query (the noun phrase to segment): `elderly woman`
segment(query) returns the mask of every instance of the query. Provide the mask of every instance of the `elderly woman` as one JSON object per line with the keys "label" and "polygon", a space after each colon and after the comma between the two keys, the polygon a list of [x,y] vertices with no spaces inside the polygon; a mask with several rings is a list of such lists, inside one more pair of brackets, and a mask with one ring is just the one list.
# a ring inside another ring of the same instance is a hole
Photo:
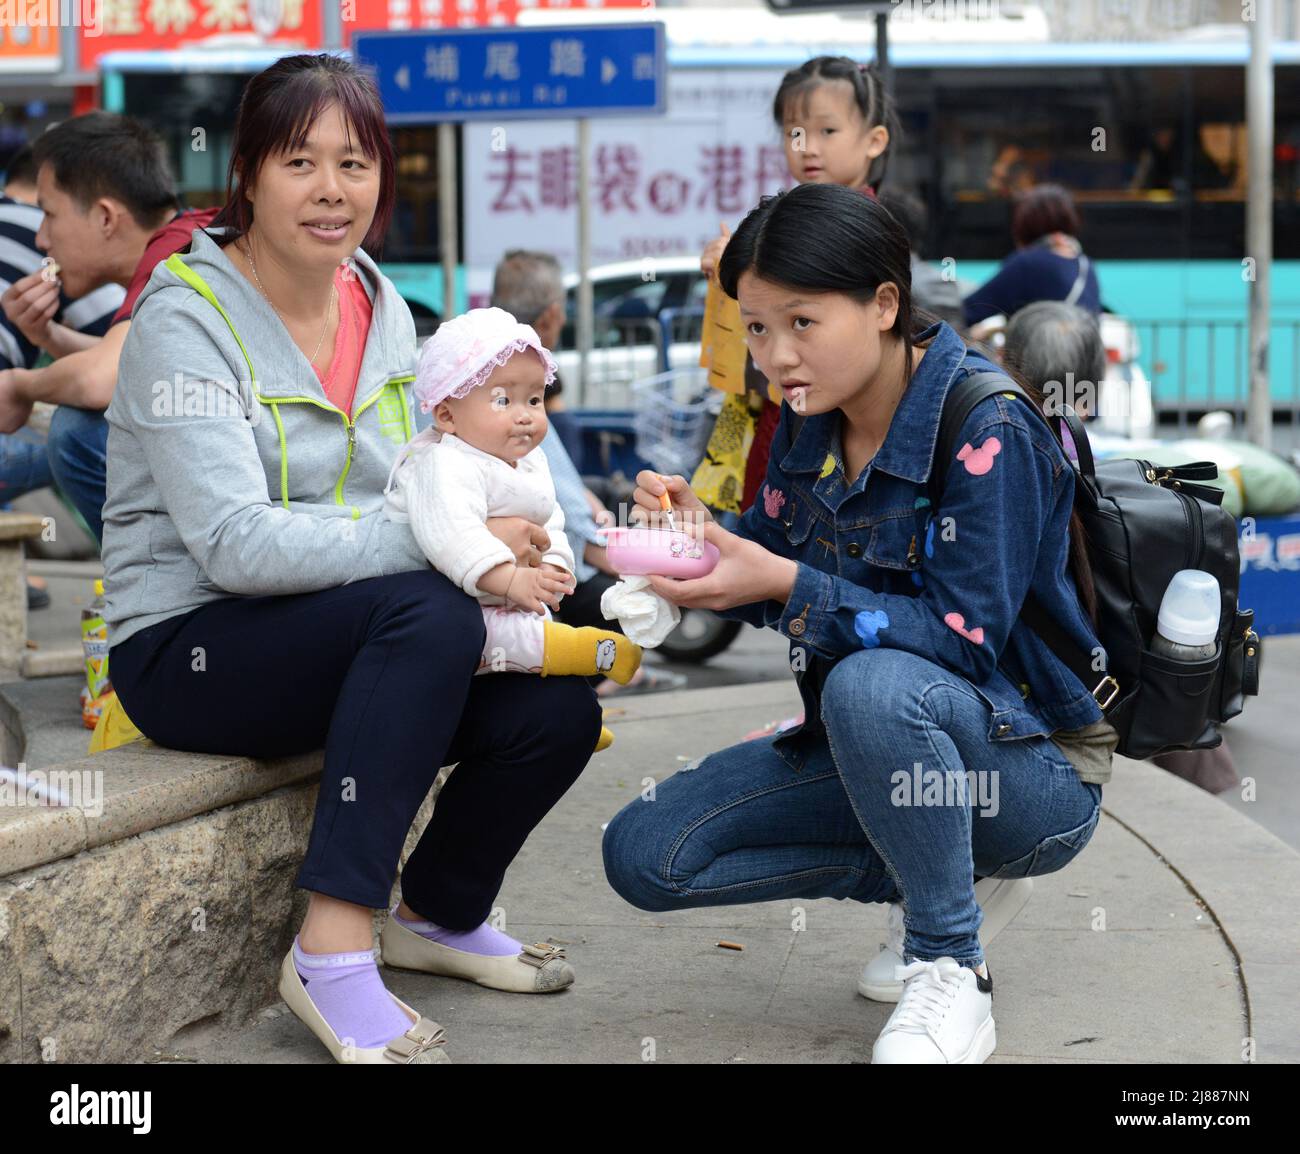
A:
{"label": "elderly woman", "polygon": [[[531,831],[580,774],[595,745],[601,720],[593,692],[581,677],[474,676],[485,636],[478,603],[429,567],[408,526],[382,517],[382,488],[397,452],[413,432],[410,390],[416,351],[413,318],[366,251],[381,241],[393,209],[395,167],[377,91],[352,65],[332,56],[284,57],[249,83],[237,116],[226,206],[208,232],[196,232],[190,250],[159,265],[136,308],[110,410],[104,554],[113,681],[124,707],[146,736],[175,749],[275,757],[324,748],[324,767],[308,849],[296,883],[311,892],[306,917],[281,970],[280,993],[337,1060],[373,1063],[445,1060],[443,1030],[385,990],[372,951],[372,908],[387,905],[405,836],[441,765],[458,762],[402,875],[402,900],[384,930],[384,951],[405,966],[526,993],[562,989],[574,977],[560,950],[523,945],[485,924],[507,868]],[[509,518],[488,524],[523,563],[537,563],[545,532]]]}
{"label": "elderly woman", "polygon": [[1097,393],[1106,370],[1106,354],[1097,318],[1079,306],[1057,301],[1040,301],[1022,308],[1013,315],[1006,326],[1002,360],[1036,388],[1042,390],[1048,404],[1069,404],[1083,418],[1095,416],[1098,410]]}

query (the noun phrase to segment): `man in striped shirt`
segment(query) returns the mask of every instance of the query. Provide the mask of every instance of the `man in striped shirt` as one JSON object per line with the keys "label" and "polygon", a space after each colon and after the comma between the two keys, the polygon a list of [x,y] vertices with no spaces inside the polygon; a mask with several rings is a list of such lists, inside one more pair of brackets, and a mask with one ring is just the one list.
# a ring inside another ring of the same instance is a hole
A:
{"label": "man in striped shirt", "polygon": [[59,263],[59,275],[70,294],[84,294],[110,284],[128,289],[103,338],[86,342],[59,326],[44,324],[50,311],[50,288],[41,283],[40,273],[18,280],[0,299],[4,311],[36,344],[38,334],[59,348],[57,359],[44,368],[30,370],[18,367],[0,372],[0,433],[11,433],[27,424],[34,403],[42,401],[59,405],[49,425],[48,452],[51,473],[64,496],[74,505],[97,540],[101,539],[106,470],[107,421],[103,417],[116,385],[119,355],[129,329],[131,308],[157,261],[187,246],[194,227],[210,221],[211,215],[181,213],[172,174],[160,137],[139,120],[104,112],[94,112],[60,122],[37,139],[33,147],[37,173],[37,200],[43,214],[36,244]]}
{"label": "man in striped shirt", "polygon": [[[52,299],[53,311],[43,333],[30,324],[24,329],[0,309],[0,370],[33,369],[44,354],[54,358],[103,338],[124,298],[126,290],[119,284],[105,284],[74,300],[60,289]],[[0,297],[8,293],[12,286],[41,272],[43,255],[35,241],[43,216],[37,205],[36,168],[30,147],[24,147],[11,158],[5,170],[4,192],[0,199]],[[0,503],[5,503],[22,494],[53,483],[44,437],[34,430],[24,429],[12,434],[0,434]]]}

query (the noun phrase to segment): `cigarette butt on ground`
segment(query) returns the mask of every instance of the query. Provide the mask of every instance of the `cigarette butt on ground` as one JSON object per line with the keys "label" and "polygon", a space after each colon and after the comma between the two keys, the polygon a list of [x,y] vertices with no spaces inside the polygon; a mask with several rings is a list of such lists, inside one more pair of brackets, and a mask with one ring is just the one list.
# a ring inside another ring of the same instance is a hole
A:
{"label": "cigarette butt on ground", "polygon": [[717,943],[717,947],[737,951],[743,951],[744,946],[740,944],[724,940],[722,940]]}

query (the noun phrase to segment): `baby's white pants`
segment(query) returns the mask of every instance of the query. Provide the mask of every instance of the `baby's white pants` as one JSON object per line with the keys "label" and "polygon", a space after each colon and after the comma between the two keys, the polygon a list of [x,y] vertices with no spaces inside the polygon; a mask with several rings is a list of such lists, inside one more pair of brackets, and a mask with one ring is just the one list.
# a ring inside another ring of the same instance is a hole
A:
{"label": "baby's white pants", "polygon": [[548,608],[545,617],[526,611],[504,606],[483,605],[482,609],[486,628],[486,637],[478,673],[512,672],[541,673],[544,653],[544,623],[552,617]]}

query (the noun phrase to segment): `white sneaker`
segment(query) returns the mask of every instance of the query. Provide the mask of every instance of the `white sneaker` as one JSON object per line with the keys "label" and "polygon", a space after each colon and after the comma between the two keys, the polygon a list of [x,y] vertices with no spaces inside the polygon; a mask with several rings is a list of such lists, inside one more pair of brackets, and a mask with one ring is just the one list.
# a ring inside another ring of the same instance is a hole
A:
{"label": "white sneaker", "polygon": [[903,905],[901,901],[889,904],[887,914],[886,941],[881,943],[879,952],[864,967],[858,983],[858,991],[864,998],[884,1002],[897,1002],[903,990],[903,982],[895,980],[895,972],[903,963],[904,938],[905,930]]}
{"label": "white sneaker", "polygon": [[[895,978],[895,969],[903,964],[904,935],[905,931],[902,903],[891,903],[887,915],[887,940],[881,944],[880,951],[864,968],[858,983],[858,991],[864,998],[884,1002],[898,1002],[903,990],[903,983]],[[981,946],[986,949],[995,936],[1016,916],[1028,901],[1033,889],[1033,878],[1007,879],[984,878],[975,884],[975,895],[984,915],[979,934]]]}
{"label": "white sneaker", "polygon": [[898,968],[897,976],[904,984],[902,996],[872,1048],[872,1064],[982,1064],[995,1049],[996,1037],[992,1009],[992,978],[983,978],[973,969],[960,966],[953,958],[944,957],[934,961],[917,961]]}

